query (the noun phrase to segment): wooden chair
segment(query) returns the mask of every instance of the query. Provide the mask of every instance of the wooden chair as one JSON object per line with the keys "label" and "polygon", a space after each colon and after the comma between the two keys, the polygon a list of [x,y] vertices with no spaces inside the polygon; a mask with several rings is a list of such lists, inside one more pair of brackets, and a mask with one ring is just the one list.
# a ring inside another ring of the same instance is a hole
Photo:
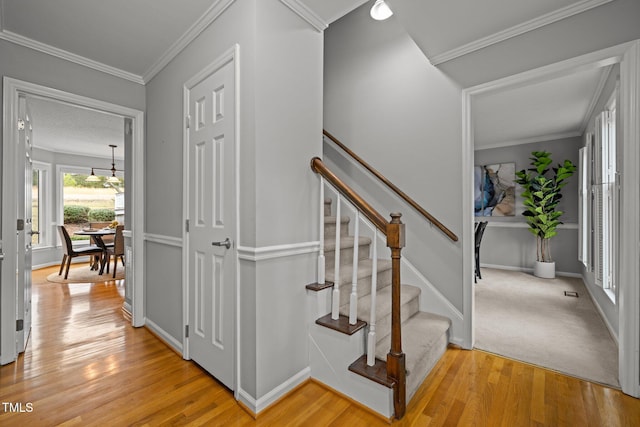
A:
{"label": "wooden chair", "polygon": [[124,253],[124,242],[123,233],[124,225],[117,225],[116,228],[116,233],[115,233],[113,246],[106,246],[105,256],[100,273],[101,275],[106,264],[107,273],[109,273],[109,264],[113,255],[113,270],[112,277],[115,278],[118,258],[120,258],[123,266],[125,266]]}
{"label": "wooden chair", "polygon": [[96,245],[92,245],[76,248],[73,247],[71,239],[65,227],[61,225],[57,226],[62,243],[64,253],[59,272],[61,276],[63,269],[66,266],[64,278],[67,279],[71,261],[71,259],[80,256],[102,256],[104,252],[103,249]]}

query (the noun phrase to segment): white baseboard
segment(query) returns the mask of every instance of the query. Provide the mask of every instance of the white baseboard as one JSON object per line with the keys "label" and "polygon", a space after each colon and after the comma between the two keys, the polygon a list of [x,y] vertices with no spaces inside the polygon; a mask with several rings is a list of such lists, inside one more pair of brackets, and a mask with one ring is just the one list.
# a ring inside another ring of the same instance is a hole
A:
{"label": "white baseboard", "polygon": [[613,339],[618,347],[619,349],[619,344],[618,337],[616,332],[611,325],[607,317],[601,308],[591,291],[588,283],[584,276],[580,276],[586,289],[589,296],[592,302],[599,314]]}
{"label": "white baseboard", "polygon": [[148,328],[168,345],[175,349],[179,354],[183,354],[183,349],[182,342],[177,340],[152,321],[147,318],[146,317],[144,325]]}
{"label": "white baseboard", "polygon": [[[533,273],[533,268],[520,267],[514,266],[508,266],[502,265],[490,264],[480,263],[480,267],[490,268],[502,270],[515,271],[525,272],[529,273]],[[566,277],[582,278],[582,275],[579,273],[568,272],[556,271],[556,275]]]}
{"label": "white baseboard", "polygon": [[310,367],[307,367],[302,370],[279,385],[257,400],[251,396],[239,386],[238,388],[237,399],[256,415],[274,403],[303,382],[310,378]]}

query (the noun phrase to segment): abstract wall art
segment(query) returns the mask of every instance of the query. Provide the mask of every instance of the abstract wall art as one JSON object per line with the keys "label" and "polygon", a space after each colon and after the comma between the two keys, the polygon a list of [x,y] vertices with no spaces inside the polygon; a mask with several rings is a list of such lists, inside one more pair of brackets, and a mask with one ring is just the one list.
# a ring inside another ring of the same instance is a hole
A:
{"label": "abstract wall art", "polygon": [[515,163],[498,163],[496,164],[482,165],[474,167],[474,216],[515,216]]}

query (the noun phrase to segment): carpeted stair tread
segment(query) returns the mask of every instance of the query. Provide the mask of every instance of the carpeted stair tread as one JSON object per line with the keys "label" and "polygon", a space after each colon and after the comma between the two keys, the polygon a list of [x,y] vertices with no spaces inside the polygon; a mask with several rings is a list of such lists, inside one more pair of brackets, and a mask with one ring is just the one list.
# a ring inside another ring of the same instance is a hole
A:
{"label": "carpeted stair tread", "polygon": [[[364,259],[358,262],[358,272],[357,277],[359,279],[371,276],[373,265],[373,261],[370,259]],[[352,265],[346,265],[340,267],[340,275],[338,283],[342,286],[348,284],[350,285],[352,280],[352,273],[353,269]],[[377,265],[378,277],[380,273],[386,270],[391,270],[391,260],[379,259],[377,261]],[[326,280],[336,283],[334,265],[326,265],[326,275],[325,273]]]}
{"label": "carpeted stair tread", "polygon": [[[403,351],[406,355],[407,385],[407,403],[445,351],[448,344],[447,332],[452,322],[445,317],[430,313],[419,312],[402,323],[402,341]],[[391,336],[389,334],[383,338],[379,340],[376,346],[376,357],[385,360],[391,345]]]}
{"label": "carpeted stair tread", "polygon": [[[390,315],[392,306],[391,304],[392,300],[391,295],[392,288],[389,286],[377,291],[376,300],[376,319],[378,324],[378,320]],[[370,319],[371,298],[371,294],[358,298],[357,309],[357,318],[369,323]],[[401,306],[402,308],[413,299],[419,297],[420,293],[420,289],[411,285],[401,285]],[[340,313],[349,316],[349,303],[340,307]],[[387,334],[380,334],[379,337],[383,337]],[[414,313],[411,313],[406,316],[407,318]]]}

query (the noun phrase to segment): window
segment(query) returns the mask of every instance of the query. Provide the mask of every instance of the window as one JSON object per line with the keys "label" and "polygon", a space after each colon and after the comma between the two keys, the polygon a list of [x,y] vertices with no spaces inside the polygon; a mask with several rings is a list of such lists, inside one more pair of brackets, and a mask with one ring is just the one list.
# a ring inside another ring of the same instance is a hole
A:
{"label": "window", "polygon": [[593,134],[586,134],[586,146],[580,150],[580,187],[579,191],[580,227],[579,255],[587,270],[593,272],[596,284],[602,287],[614,303],[616,298],[617,276],[616,254],[618,238],[618,205],[619,201],[616,141],[616,90],[603,112],[596,116]]}
{"label": "window", "polygon": [[84,241],[89,242],[89,236],[74,236],[74,232],[86,227],[93,223],[109,223],[116,219],[115,210],[116,193],[123,193],[124,187],[123,181],[118,185],[109,184],[102,175],[99,182],[86,182],[87,174],[87,168],[82,168],[67,166],[58,166],[58,173],[59,202],[60,210],[58,223],[63,224],[67,229],[73,241]]}
{"label": "window", "polygon": [[51,221],[49,213],[50,211],[50,176],[51,166],[50,164],[34,161],[32,171],[32,230],[40,233],[32,235],[32,244],[33,248],[45,247],[51,245]]}

